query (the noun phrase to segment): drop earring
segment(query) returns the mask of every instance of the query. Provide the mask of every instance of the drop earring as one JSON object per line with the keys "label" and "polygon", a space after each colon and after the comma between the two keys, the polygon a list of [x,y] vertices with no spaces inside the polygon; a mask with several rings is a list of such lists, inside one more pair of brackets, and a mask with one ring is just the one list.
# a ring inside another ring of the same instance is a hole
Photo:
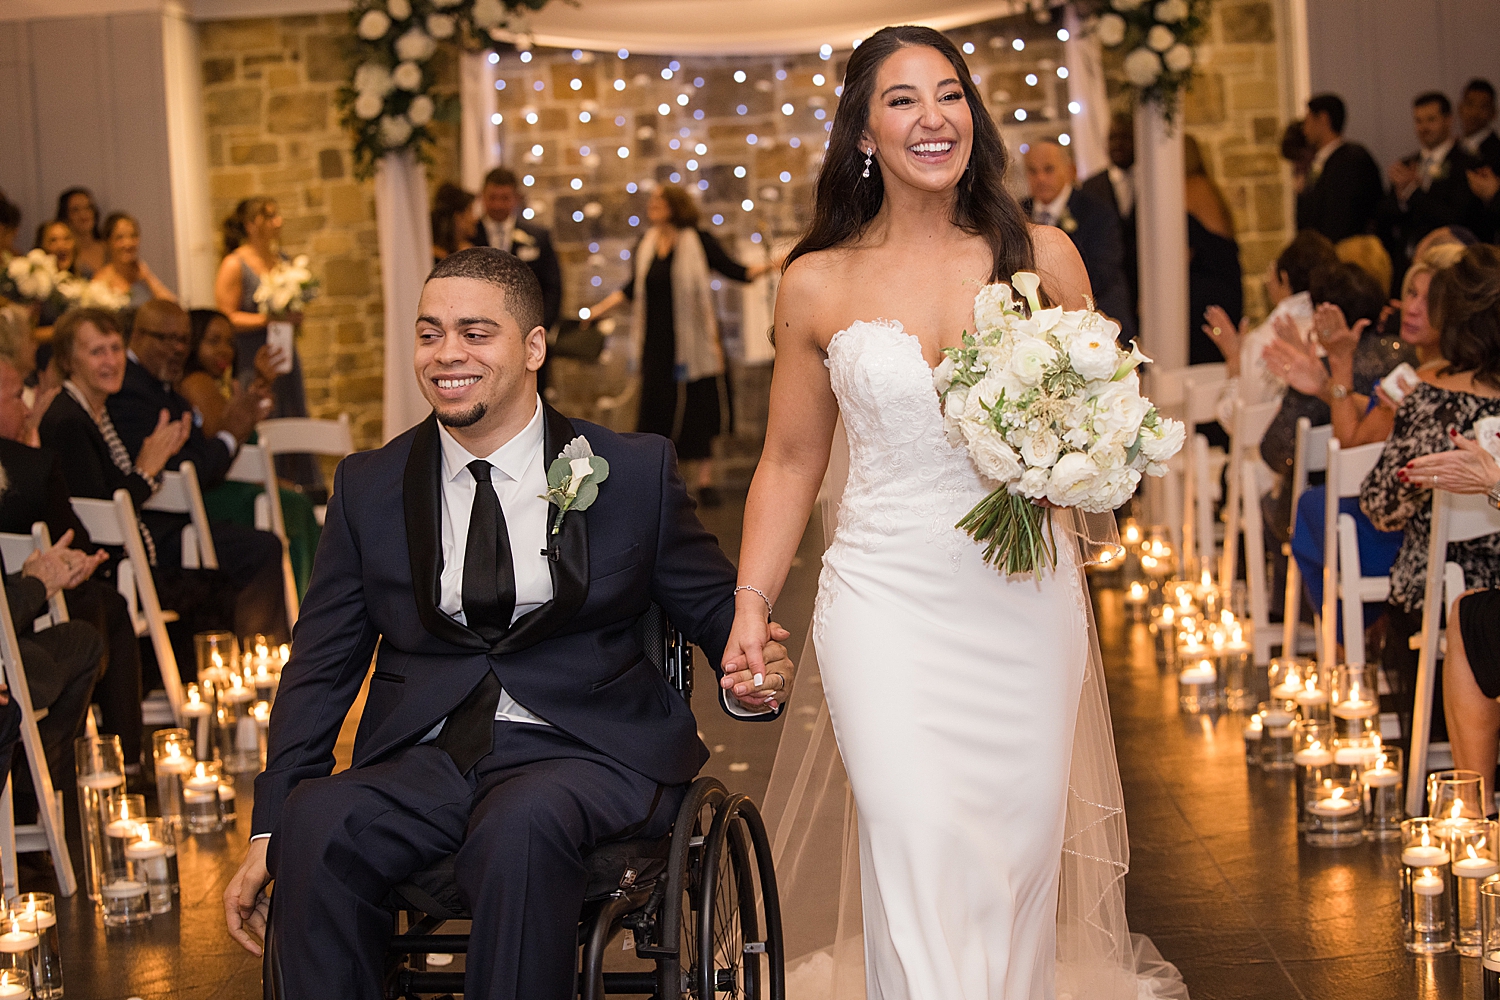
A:
{"label": "drop earring", "polygon": [[864,165],[864,169],[862,175],[863,179],[868,179],[870,175],[870,168],[872,161],[873,153],[873,149],[868,150]]}

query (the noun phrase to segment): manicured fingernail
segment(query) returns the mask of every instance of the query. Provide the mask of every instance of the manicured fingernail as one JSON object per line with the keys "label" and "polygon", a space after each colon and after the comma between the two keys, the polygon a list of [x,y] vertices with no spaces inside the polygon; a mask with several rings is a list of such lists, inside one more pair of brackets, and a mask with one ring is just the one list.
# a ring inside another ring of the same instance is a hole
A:
{"label": "manicured fingernail", "polygon": [[1458,438],[1458,432],[1456,428],[1450,427],[1448,430],[1449,435],[1454,438]]}
{"label": "manicured fingernail", "polygon": [[759,687],[763,684],[764,676],[762,673],[755,673],[752,679],[752,682],[755,687]]}

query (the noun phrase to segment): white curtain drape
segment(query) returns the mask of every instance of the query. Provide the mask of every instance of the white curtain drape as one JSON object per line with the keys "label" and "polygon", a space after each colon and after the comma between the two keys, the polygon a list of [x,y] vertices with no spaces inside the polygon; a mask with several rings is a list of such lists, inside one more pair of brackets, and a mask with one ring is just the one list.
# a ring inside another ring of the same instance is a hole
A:
{"label": "white curtain drape", "polygon": [[379,160],[375,177],[376,211],[384,309],[385,347],[383,416],[383,441],[388,441],[423,419],[432,411],[420,392],[413,370],[416,319],[422,283],[432,264],[431,235],[425,169],[410,151],[385,155]]}
{"label": "white curtain drape", "polygon": [[489,62],[489,52],[463,52],[460,63],[460,183],[465,190],[476,193],[480,191],[483,179],[488,170],[502,162],[501,124],[492,121],[496,108],[495,83],[498,77],[497,64]]}
{"label": "white curtain drape", "polygon": [[1135,175],[1140,273],[1140,311],[1142,343],[1160,371],[1169,371],[1187,366],[1189,354],[1187,219],[1185,207],[1183,133],[1181,126],[1174,128],[1167,123],[1159,103],[1138,103],[1135,114]]}
{"label": "white curtain drape", "polygon": [[1064,46],[1064,59],[1069,70],[1068,87],[1070,97],[1079,107],[1078,112],[1071,112],[1070,132],[1072,149],[1080,178],[1088,178],[1109,164],[1107,143],[1110,118],[1100,42],[1091,34],[1085,35],[1074,5],[1068,4],[1063,23],[1070,36]]}

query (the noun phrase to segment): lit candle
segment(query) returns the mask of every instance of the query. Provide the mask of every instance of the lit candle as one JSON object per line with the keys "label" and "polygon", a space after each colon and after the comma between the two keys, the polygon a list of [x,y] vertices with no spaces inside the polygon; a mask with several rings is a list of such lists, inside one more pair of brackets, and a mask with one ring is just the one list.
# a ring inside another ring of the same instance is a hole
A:
{"label": "lit candle", "polygon": [[254,699],[255,694],[253,689],[245,686],[240,674],[231,674],[229,688],[221,693],[225,699],[238,705]]}
{"label": "lit candle", "polygon": [[1423,896],[1440,896],[1444,890],[1444,881],[1439,874],[1426,874],[1413,879],[1412,890],[1415,894]]}
{"label": "lit candle", "polygon": [[1317,688],[1315,678],[1308,678],[1303,689],[1297,692],[1294,700],[1305,709],[1325,705],[1330,701],[1327,693]]}
{"label": "lit candle", "polygon": [[1280,707],[1274,705],[1269,707],[1263,718],[1264,726],[1271,729],[1277,729],[1289,726],[1294,720],[1294,716]]}
{"label": "lit candle", "polygon": [[279,646],[279,659],[282,669],[288,663],[290,654],[290,648],[289,644],[284,643]]}
{"label": "lit candle", "polygon": [[78,777],[78,785],[96,791],[103,791],[123,785],[125,781],[123,774],[107,772],[95,772]]}
{"label": "lit candle", "polygon": [[1184,669],[1179,675],[1179,683],[1186,685],[1205,685],[1214,683],[1217,676],[1216,671],[1211,661],[1205,659],[1199,661],[1196,665]]}
{"label": "lit candle", "polygon": [[22,930],[35,932],[49,928],[56,924],[56,917],[54,913],[47,911],[37,912],[35,901],[28,901],[26,910],[19,914],[16,918]]}
{"label": "lit candle", "polygon": [[159,773],[174,774],[184,774],[191,770],[194,762],[183,754],[179,745],[174,743],[168,745],[166,755],[156,763],[156,768]]}
{"label": "lit candle", "polygon": [[[1295,752],[1293,756],[1294,764],[1310,767],[1321,767],[1326,766],[1334,762],[1334,754],[1327,750],[1319,740],[1312,740],[1306,747]],[[1334,791],[1341,791],[1339,788]]]}
{"label": "lit candle", "polygon": [[1258,741],[1264,736],[1264,725],[1260,716],[1256,715],[1251,717],[1244,727],[1243,735],[1246,740],[1251,740]]}
{"label": "lit candle", "polygon": [[1272,698],[1284,701],[1293,700],[1302,689],[1302,681],[1299,673],[1295,665],[1289,667],[1281,682],[1271,689],[1270,693]]}
{"label": "lit candle", "polygon": [[1125,542],[1130,545],[1137,545],[1141,540],[1141,533],[1138,525],[1132,522],[1127,522],[1123,535]]}
{"label": "lit candle", "polygon": [[21,982],[16,981],[9,969],[0,973],[0,998],[18,998],[24,1000],[32,995],[28,986]]}
{"label": "lit candle", "polygon": [[1378,706],[1374,701],[1364,698],[1359,681],[1354,679],[1350,684],[1347,698],[1335,704],[1332,709],[1333,716],[1343,719],[1356,719],[1373,717],[1378,711]]}
{"label": "lit candle", "polygon": [[1145,586],[1138,581],[1130,583],[1128,592],[1125,599],[1128,604],[1140,604],[1145,602],[1147,598],[1147,590]]}
{"label": "lit candle", "polygon": [[1449,861],[1449,855],[1446,848],[1431,843],[1427,830],[1423,829],[1422,834],[1423,840],[1421,844],[1412,845],[1403,849],[1402,856],[1402,864],[1412,867],[1435,867],[1447,865]]}
{"label": "lit candle", "polygon": [[13,917],[11,921],[11,930],[0,935],[0,952],[11,954],[29,951],[37,946],[39,942],[39,937],[37,933],[25,930],[20,926],[19,919]]}
{"label": "lit candle", "polygon": [[191,791],[198,792],[216,791],[220,782],[217,776],[207,774],[204,762],[198,762],[193,773],[184,783],[186,789]]}
{"label": "lit candle", "polygon": [[1452,865],[1453,874],[1458,877],[1471,878],[1486,878],[1500,871],[1500,864],[1489,858],[1479,856],[1474,846],[1470,844],[1466,845],[1467,857],[1456,859]]}
{"label": "lit candle", "polygon": [[142,827],[141,838],[126,845],[125,850],[126,857],[133,860],[146,860],[166,856],[166,845],[162,842],[151,839],[148,832]]}
{"label": "lit candle", "polygon": [[1334,787],[1329,797],[1320,799],[1308,805],[1308,810],[1315,815],[1331,818],[1339,818],[1347,816],[1359,810],[1362,805],[1357,801],[1344,798],[1345,789],[1341,787]]}
{"label": "lit candle", "polygon": [[128,838],[134,836],[139,825],[137,821],[129,816],[129,803],[128,798],[121,800],[121,814],[119,818],[107,824],[105,831],[108,836],[119,838]]}
{"label": "lit candle", "polygon": [[1401,780],[1401,775],[1399,771],[1389,766],[1389,759],[1383,754],[1376,758],[1375,766],[1364,774],[1363,778],[1364,784],[1368,787],[1389,787],[1398,784]]}

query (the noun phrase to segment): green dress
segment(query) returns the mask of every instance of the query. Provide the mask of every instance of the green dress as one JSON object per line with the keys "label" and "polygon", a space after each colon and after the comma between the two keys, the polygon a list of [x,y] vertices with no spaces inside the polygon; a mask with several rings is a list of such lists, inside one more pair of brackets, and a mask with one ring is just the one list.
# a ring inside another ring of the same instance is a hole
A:
{"label": "green dress", "polygon": [[[290,557],[299,598],[305,595],[321,530],[314,513],[314,506],[306,495],[284,487],[279,490]],[[227,481],[204,494],[204,504],[210,522],[220,521],[251,527],[255,526],[255,500],[265,489],[253,483]]]}

